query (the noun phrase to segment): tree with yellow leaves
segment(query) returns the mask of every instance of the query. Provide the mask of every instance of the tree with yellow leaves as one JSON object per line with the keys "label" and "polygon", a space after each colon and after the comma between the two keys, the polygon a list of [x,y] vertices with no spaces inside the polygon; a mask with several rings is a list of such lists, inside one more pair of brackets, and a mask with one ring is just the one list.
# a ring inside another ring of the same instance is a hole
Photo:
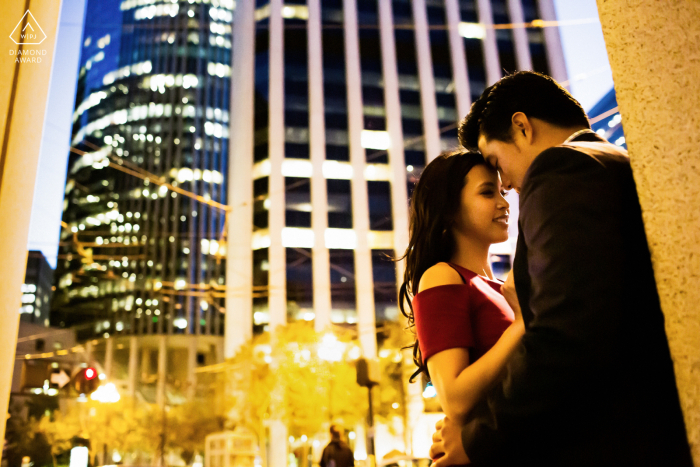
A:
{"label": "tree with yellow leaves", "polygon": [[255,338],[241,348],[238,353],[230,362],[231,366],[227,374],[227,384],[235,398],[234,413],[239,424],[246,426],[258,435],[260,440],[264,436],[263,421],[269,418],[282,420],[287,426],[291,436],[299,437],[303,435],[311,436],[325,429],[329,422],[340,422],[347,426],[354,425],[366,415],[367,399],[365,391],[357,385],[354,364],[348,361],[347,353],[356,344],[346,335],[321,334],[315,331],[311,322],[296,322],[277,328],[272,335],[266,334]]}

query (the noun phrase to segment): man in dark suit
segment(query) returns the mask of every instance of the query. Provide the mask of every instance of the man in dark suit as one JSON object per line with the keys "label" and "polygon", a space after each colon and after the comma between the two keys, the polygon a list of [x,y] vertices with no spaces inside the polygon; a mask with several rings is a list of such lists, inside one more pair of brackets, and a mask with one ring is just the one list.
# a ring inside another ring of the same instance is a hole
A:
{"label": "man in dark suit", "polygon": [[520,193],[519,235],[514,266],[514,284],[527,329],[521,343],[510,359],[500,379],[462,425],[448,419],[438,423],[430,453],[436,467],[470,463],[480,466],[692,466],[678,394],[638,198],[627,153],[592,132],[585,113],[576,100],[551,78],[532,72],[520,72],[504,78],[485,90],[459,128],[460,143],[469,148],[480,150],[487,161],[499,171],[504,186]]}

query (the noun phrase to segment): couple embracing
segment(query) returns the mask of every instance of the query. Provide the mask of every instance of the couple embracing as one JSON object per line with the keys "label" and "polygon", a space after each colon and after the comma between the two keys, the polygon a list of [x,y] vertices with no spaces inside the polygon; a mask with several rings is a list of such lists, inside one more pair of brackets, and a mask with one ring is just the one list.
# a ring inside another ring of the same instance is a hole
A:
{"label": "couple embracing", "polygon": [[[419,371],[431,379],[446,417],[437,425],[430,453],[436,467],[466,464],[481,466],[692,466],[642,215],[627,153],[594,133],[580,104],[551,78],[532,72],[519,72],[505,77],[484,91],[458,129],[462,149],[439,156],[425,168],[411,198],[410,243],[405,256],[406,270],[399,303],[417,332],[413,355]],[[514,188],[520,195],[519,233],[513,270],[504,284],[494,278],[488,259],[489,245],[508,240],[509,205],[504,192]]]}

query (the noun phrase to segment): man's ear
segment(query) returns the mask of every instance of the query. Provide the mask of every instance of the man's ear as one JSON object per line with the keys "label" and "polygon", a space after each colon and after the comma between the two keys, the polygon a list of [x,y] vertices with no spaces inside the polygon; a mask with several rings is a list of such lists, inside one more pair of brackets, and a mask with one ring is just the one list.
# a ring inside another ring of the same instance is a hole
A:
{"label": "man's ear", "polygon": [[517,112],[512,115],[512,127],[514,136],[525,138],[530,145],[532,143],[533,129],[530,121],[528,117],[522,112]]}

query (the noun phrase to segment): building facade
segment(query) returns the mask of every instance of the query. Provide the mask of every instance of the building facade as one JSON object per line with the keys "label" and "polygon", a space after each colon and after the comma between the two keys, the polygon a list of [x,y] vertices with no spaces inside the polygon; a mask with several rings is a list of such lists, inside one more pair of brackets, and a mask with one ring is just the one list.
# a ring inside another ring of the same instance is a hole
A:
{"label": "building facade", "polygon": [[[255,332],[296,320],[314,321],[318,331],[333,325],[357,327],[365,356],[376,356],[375,327],[383,321],[397,319],[396,291],[403,274],[401,264],[391,261],[404,253],[408,240],[408,197],[424,166],[443,151],[457,146],[456,125],[483,90],[508,72],[531,68],[563,81],[567,80],[557,28],[523,28],[522,24],[555,19],[552,0],[301,0],[240,2],[235,12],[231,138],[237,142],[230,148],[229,197],[232,222],[228,226],[227,310],[226,352],[228,356]],[[510,254],[509,246],[497,252]],[[253,290],[252,297],[239,290]],[[497,26],[515,23],[521,27]]]}

